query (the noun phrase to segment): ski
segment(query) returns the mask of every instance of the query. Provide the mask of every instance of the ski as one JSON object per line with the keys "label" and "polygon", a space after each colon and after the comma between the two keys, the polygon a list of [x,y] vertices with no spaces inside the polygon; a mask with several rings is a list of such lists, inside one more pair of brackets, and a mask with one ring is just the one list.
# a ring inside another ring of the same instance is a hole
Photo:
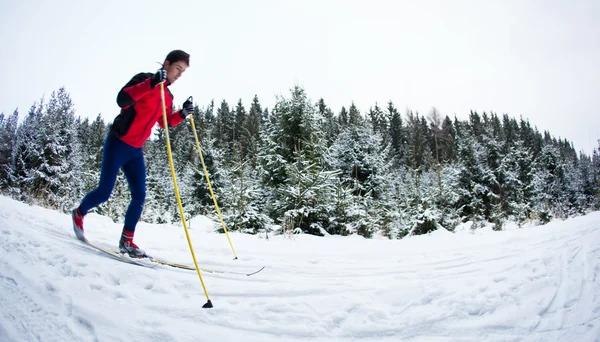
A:
{"label": "ski", "polygon": [[[189,265],[170,262],[147,255],[149,256],[142,258],[133,258],[117,251],[108,249],[90,242],[87,240],[83,243],[119,261],[139,266],[152,268],[158,265],[167,266],[180,269],[195,271],[196,269],[193,265]],[[224,270],[200,268],[202,272],[214,274],[228,274],[248,276],[254,275],[262,271],[265,267],[264,265],[256,270],[248,272],[243,272]]]}
{"label": "ski", "polygon": [[156,266],[142,261],[145,259],[141,258],[138,259],[129,257],[119,252],[104,248],[100,246],[96,245],[92,243],[85,239],[84,243],[100,252],[101,252],[115,259],[126,263],[144,267],[148,267],[151,268]]}
{"label": "ski", "polygon": [[[251,276],[256,274],[262,271],[265,267],[264,265],[258,269],[250,272],[240,272],[224,270],[219,270],[202,268],[200,269],[202,272],[218,274],[231,274],[238,275]],[[164,260],[159,259],[149,256],[148,259],[152,262],[163,265],[182,269],[195,271],[196,269],[194,266],[169,262]]]}

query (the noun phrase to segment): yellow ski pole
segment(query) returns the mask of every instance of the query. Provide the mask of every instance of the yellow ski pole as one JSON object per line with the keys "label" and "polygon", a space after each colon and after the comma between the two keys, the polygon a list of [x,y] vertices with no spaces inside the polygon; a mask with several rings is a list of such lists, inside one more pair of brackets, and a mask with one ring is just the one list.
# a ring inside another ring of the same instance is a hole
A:
{"label": "yellow ski pole", "polygon": [[[190,115],[190,120],[192,128],[196,143],[196,145],[200,158],[203,169],[207,182],[215,207],[223,228],[228,240],[234,255],[234,260],[238,258],[232,243],[225,224],[212,188],[209,177],[203,158],[200,145],[193,118],[193,115]],[[192,99],[191,95],[188,99],[189,101],[193,101],[193,97]]]}
{"label": "yellow ski pole", "polygon": [[164,129],[169,162],[176,197],[179,209],[180,215],[183,225],[188,243],[195,267],[208,302],[203,305],[203,308],[212,308],[213,306],[208,294],[206,287],[201,274],[200,268],[198,265],[186,223],[178,188],[177,183],[172,156],[169,136],[168,131],[168,125],[166,113],[166,107],[164,93],[164,82],[161,82],[160,84],[163,118]]}

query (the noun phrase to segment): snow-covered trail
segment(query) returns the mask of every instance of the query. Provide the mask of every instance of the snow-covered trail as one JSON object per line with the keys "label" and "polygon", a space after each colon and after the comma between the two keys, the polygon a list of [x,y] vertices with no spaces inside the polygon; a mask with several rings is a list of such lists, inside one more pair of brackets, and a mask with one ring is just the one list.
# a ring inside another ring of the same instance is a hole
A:
{"label": "snow-covered trail", "polygon": [[[266,265],[266,269],[251,277],[227,274],[202,273],[215,308],[201,309],[206,300],[196,272],[162,267],[146,268],[115,261],[78,242],[74,237],[69,216],[0,197],[0,341],[387,341],[600,341],[600,213],[543,226],[502,232],[450,233],[442,230],[429,235],[393,241],[355,237],[318,237],[299,235],[291,239],[279,236],[268,239],[233,233],[231,238],[239,258],[235,262],[225,235],[210,233],[210,225],[201,218],[193,220],[190,232],[200,267],[244,272]],[[184,232],[180,226],[141,224],[137,227],[136,242],[152,254],[175,262],[192,263]],[[121,227],[107,218],[92,214],[86,217],[86,237],[106,247],[116,246]]]}

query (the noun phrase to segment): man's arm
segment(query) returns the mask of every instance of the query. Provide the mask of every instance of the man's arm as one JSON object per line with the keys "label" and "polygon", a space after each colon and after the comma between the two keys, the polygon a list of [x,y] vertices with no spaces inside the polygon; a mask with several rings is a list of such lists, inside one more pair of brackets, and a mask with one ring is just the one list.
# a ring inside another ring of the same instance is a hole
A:
{"label": "man's arm", "polygon": [[139,73],[132,78],[119,92],[117,98],[117,103],[119,107],[124,108],[132,105],[141,98],[152,89],[150,82],[152,75],[151,73]]}

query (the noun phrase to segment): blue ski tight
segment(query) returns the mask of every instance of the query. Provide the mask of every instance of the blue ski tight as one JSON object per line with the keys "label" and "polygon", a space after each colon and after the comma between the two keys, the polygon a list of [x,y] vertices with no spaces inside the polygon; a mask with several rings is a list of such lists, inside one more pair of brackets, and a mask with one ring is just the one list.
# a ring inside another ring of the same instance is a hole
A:
{"label": "blue ski tight", "polygon": [[136,225],[140,218],[142,212],[146,194],[146,172],[142,148],[135,148],[123,142],[115,136],[109,134],[104,143],[104,148],[102,158],[101,172],[98,187],[87,194],[83,199],[79,207],[81,214],[84,215],[91,209],[105,202],[109,199],[115,184],[119,169],[122,169],[127,180],[131,194],[131,200],[126,212],[123,229],[134,233]]}

